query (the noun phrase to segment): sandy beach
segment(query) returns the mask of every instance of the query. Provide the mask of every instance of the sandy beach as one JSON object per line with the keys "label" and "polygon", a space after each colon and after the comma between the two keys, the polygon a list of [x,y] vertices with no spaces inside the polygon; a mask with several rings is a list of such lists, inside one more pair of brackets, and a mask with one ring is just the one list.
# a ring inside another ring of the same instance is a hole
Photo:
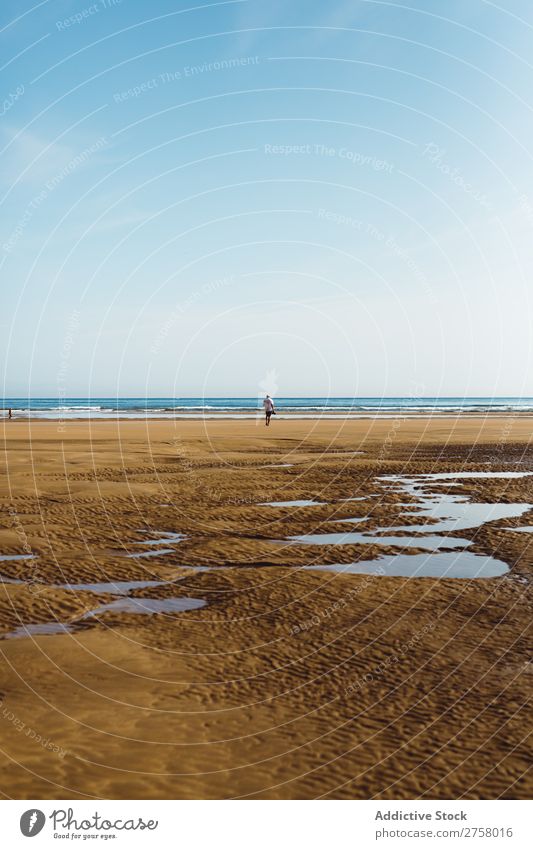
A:
{"label": "sandy beach", "polygon": [[[531,696],[532,535],[511,529],[533,524],[533,511],[449,534],[470,540],[469,552],[499,559],[510,570],[495,578],[388,577],[379,572],[379,556],[398,552],[399,547],[375,544],[284,544],[288,537],[358,529],[341,521],[356,518],[369,531],[417,522],[403,512],[410,496],[380,480],[384,476],[472,471],[533,472],[529,416],[445,419],[275,420],[269,429],[252,421],[3,422],[0,624],[0,761],[3,795],[9,798],[295,798],[527,798],[531,793],[528,700]],[[473,503],[526,504],[533,501],[532,477],[464,479],[459,488]],[[366,575],[302,568],[311,565],[349,564],[376,560]],[[263,502],[318,501],[303,507],[271,506]],[[49,633],[22,634],[23,626],[45,626]],[[424,553],[423,540],[408,555]]]}

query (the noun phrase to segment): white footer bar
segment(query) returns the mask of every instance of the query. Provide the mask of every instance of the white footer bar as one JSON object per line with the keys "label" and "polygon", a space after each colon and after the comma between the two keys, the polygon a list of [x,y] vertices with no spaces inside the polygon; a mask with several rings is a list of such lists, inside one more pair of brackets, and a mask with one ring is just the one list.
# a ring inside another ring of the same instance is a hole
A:
{"label": "white footer bar", "polygon": [[28,846],[43,847],[75,844],[126,847],[190,847],[194,849],[325,849],[408,847],[412,849],[444,849],[448,847],[507,847],[511,849],[531,849],[532,802],[523,801],[354,801],[158,801],[151,800],[115,801],[1,801],[2,845],[8,847]]}

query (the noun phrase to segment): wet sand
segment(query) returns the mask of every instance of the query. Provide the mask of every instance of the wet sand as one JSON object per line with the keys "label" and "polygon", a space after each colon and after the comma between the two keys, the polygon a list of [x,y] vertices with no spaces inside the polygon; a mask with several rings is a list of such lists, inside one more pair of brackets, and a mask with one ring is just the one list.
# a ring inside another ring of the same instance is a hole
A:
{"label": "wet sand", "polygon": [[[455,534],[473,541],[468,551],[496,557],[510,567],[502,577],[476,580],[390,577],[303,570],[304,565],[350,563],[393,553],[398,549],[375,545],[280,545],[289,536],[350,530],[341,519],[362,517],[370,528],[405,523],[405,496],[383,485],[378,475],[463,471],[533,471],[530,417],[513,416],[481,419],[273,420],[270,430],[252,421],[5,422],[1,506],[0,556],[32,556],[0,562],[0,618],[0,760],[2,793],[10,798],[524,798],[531,795],[530,762],[531,637],[533,537],[508,528],[533,525],[533,512]],[[533,478],[463,480],[460,488],[475,502],[533,503]],[[138,600],[124,609],[97,610],[117,600],[118,593],[60,586],[149,581],[149,586],[120,587],[121,597]],[[23,624],[70,627],[67,633],[14,637]],[[268,507],[259,502],[309,500],[326,503],[302,507]],[[170,599],[170,612],[151,612]]]}

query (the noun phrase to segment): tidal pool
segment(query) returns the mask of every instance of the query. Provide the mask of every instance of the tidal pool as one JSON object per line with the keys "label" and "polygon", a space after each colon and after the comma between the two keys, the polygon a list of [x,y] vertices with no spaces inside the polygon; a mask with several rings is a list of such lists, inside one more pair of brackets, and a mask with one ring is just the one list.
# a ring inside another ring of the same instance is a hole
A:
{"label": "tidal pool", "polygon": [[85,614],[82,619],[93,617],[109,611],[124,613],[146,614],[184,612],[183,611],[198,609],[206,606],[205,600],[190,598],[169,598],[161,599],[125,597],[103,605]]}
{"label": "tidal pool", "polygon": [[9,554],[5,555],[0,555],[0,561],[17,561],[21,560],[34,559],[36,555],[28,554]]}
{"label": "tidal pool", "polygon": [[[465,550],[472,544],[472,540],[441,535],[459,531],[476,529],[489,522],[518,517],[533,509],[533,505],[528,503],[490,503],[472,502],[469,496],[460,492],[432,491],[434,487],[461,487],[463,481],[470,479],[514,479],[529,476],[532,472],[460,472],[411,475],[387,475],[377,479],[392,491],[405,493],[417,500],[413,503],[398,505],[403,508],[400,516],[414,516],[428,520],[418,524],[398,524],[367,531],[340,533],[311,533],[291,537],[285,541],[313,545],[329,545],[368,544],[427,549],[428,554],[414,554],[400,553],[358,563],[307,567],[312,568],[368,574],[374,572],[378,566],[383,569],[382,574],[405,577],[451,577],[456,578],[495,577],[509,571],[505,563],[489,556],[476,554]],[[333,521],[349,523],[363,522],[368,517],[355,517]],[[508,530],[529,532],[533,530],[532,525]]]}
{"label": "tidal pool", "polygon": [[88,591],[96,593],[121,595],[125,595],[132,590],[165,585],[166,581],[111,581],[107,582],[96,583],[62,584],[57,584],[53,586],[64,589],[76,591]]}
{"label": "tidal pool", "polygon": [[381,529],[386,531],[397,530],[412,532],[446,533],[480,527],[487,522],[518,517],[532,509],[533,505],[528,503],[492,503],[472,502],[467,495],[426,492],[427,485],[442,481],[459,477],[463,480],[470,478],[495,478],[500,479],[525,477],[531,473],[523,472],[463,472],[461,473],[445,473],[432,475],[406,476],[385,476],[380,480],[395,484],[402,491],[416,498],[420,502],[416,507],[416,516],[424,516],[433,521],[418,525],[397,525]]}
{"label": "tidal pool", "polygon": [[300,500],[278,501],[264,502],[259,504],[259,506],[282,507],[298,507],[317,506],[321,506],[327,504],[327,502],[320,502],[312,500],[305,500],[304,499]]}
{"label": "tidal pool", "polygon": [[126,554],[125,556],[129,558],[135,558],[135,559],[151,557],[155,557],[170,553],[175,553],[174,549],[166,548],[161,549],[156,550],[139,552]]}
{"label": "tidal pool", "polygon": [[[162,531],[154,531],[161,536],[154,538],[136,542],[133,544],[138,545],[143,545],[150,546],[163,544],[178,543],[185,539],[186,535],[178,532]],[[143,529],[140,533],[146,532]]]}
{"label": "tidal pool", "polygon": [[304,535],[292,537],[291,540],[298,543],[316,545],[330,545],[339,544],[343,545],[354,544],[374,544],[401,548],[406,547],[411,547],[436,551],[440,549],[463,548],[471,544],[469,540],[459,538],[427,535],[419,536],[383,536],[352,532],[354,533],[333,533]]}
{"label": "tidal pool", "polygon": [[174,613],[202,608],[208,603],[204,600],[192,598],[167,598],[163,599],[143,598],[137,598],[124,596],[106,604],[101,605],[85,613],[74,621],[67,623],[57,621],[35,624],[24,624],[3,635],[3,638],[17,638],[42,635],[53,635],[63,633],[71,633],[79,622],[92,618],[109,611],[138,614]]}
{"label": "tidal pool", "polygon": [[62,633],[67,633],[72,631],[71,625],[58,622],[51,622],[53,623],[30,624],[22,625],[10,632],[3,635],[3,638],[8,638],[25,637],[37,635],[52,635]]}

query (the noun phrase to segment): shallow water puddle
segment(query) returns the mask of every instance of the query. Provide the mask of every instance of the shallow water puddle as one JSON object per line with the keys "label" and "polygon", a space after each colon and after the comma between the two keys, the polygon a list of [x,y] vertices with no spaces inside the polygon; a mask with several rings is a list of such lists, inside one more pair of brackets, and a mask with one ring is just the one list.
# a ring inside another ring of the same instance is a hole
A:
{"label": "shallow water puddle", "polygon": [[134,553],[130,553],[124,556],[130,558],[135,558],[135,559],[159,556],[170,553],[175,553],[173,549],[166,548],[162,549],[158,549],[153,551],[146,551]]}
{"label": "shallow water puddle", "polygon": [[394,526],[394,530],[418,532],[450,532],[478,528],[488,522],[518,517],[532,509],[533,505],[528,503],[510,504],[470,503],[447,501],[445,498],[415,512],[417,516],[426,516],[432,519],[440,519],[440,521],[417,525]]}
{"label": "shallow water puddle", "polygon": [[411,532],[448,533],[454,531],[477,528],[490,521],[496,521],[506,518],[518,517],[532,509],[533,505],[526,503],[507,504],[472,502],[464,495],[441,493],[435,494],[426,492],[427,484],[440,486],[442,481],[448,481],[458,477],[462,480],[475,479],[504,479],[521,478],[532,474],[527,472],[460,472],[419,475],[410,477],[398,475],[384,476],[379,480],[398,485],[399,489],[416,498],[421,503],[415,506],[417,515],[440,521],[426,523],[419,525],[395,526],[382,529],[386,531],[397,530]]}
{"label": "shallow water puddle", "polygon": [[410,536],[382,536],[353,532],[343,533],[311,534],[291,537],[291,540],[298,543],[315,545],[354,544],[374,544],[398,547],[411,547],[435,551],[440,549],[463,548],[471,544],[469,540],[458,538],[426,535],[418,537]]}
{"label": "shallow water puddle", "polygon": [[[160,531],[156,531],[160,536],[156,538],[135,542],[134,545],[144,545],[148,546],[164,544],[178,543],[182,541],[186,538],[186,535],[178,532]],[[141,533],[145,532],[145,528],[138,531]]]}
{"label": "shallow water puddle", "polygon": [[205,600],[190,598],[170,598],[162,599],[142,598],[124,597],[103,605],[85,614],[82,619],[90,618],[101,614],[110,611],[121,613],[149,614],[160,613],[171,613],[197,609],[207,606]]}
{"label": "shallow water puddle", "polygon": [[[96,593],[109,594],[121,596],[113,601],[99,606],[89,611],[71,623],[55,622],[23,625],[1,636],[5,638],[25,637],[36,635],[50,635],[62,633],[71,633],[79,622],[98,615],[107,611],[148,614],[165,612],[170,613],[196,609],[206,606],[207,602],[199,599],[174,597],[161,599],[128,597],[130,590],[169,585],[172,581],[114,581],[94,583],[67,584],[51,584],[49,588],[57,588],[72,591],[88,591]],[[1,577],[0,583],[21,584],[27,583],[23,580]],[[199,571],[209,567],[197,567]]]}
{"label": "shallow water puddle", "polygon": [[[377,479],[394,491],[412,496],[418,503],[400,505],[404,515],[427,517],[428,521],[421,524],[389,526],[366,532],[330,533],[318,533],[295,536],[286,541],[314,545],[376,544],[405,548],[428,549],[432,554],[417,555],[399,554],[353,564],[328,567],[308,567],[340,571],[367,573],[375,571],[377,565],[383,565],[385,574],[407,577],[414,575],[440,577],[493,577],[508,572],[507,564],[488,556],[481,556],[465,550],[471,545],[471,540],[442,536],[438,534],[477,528],[491,521],[518,517],[533,509],[533,505],[528,503],[505,504],[472,502],[467,495],[428,491],[429,487],[461,486],[461,481],[471,479],[510,479],[528,477],[532,472],[458,472],[415,475],[411,476],[397,475],[383,476]],[[351,523],[366,521],[363,516],[333,521]],[[460,553],[448,552],[456,548],[461,549]],[[533,530],[530,525],[524,531]]]}
{"label": "shallow water puddle", "polygon": [[[426,473],[415,476],[424,480],[437,481],[476,479],[517,479],[533,475],[533,472],[527,471],[505,471],[501,472],[467,471],[459,472],[437,473]],[[389,476],[381,479],[390,479],[393,477],[402,477],[400,476]]]}
{"label": "shallow water puddle", "polygon": [[0,561],[14,561],[30,559],[34,559],[36,555],[28,554],[9,554],[5,555],[0,555]]}
{"label": "shallow water puddle", "polygon": [[331,450],[325,450],[321,458],[342,457],[347,456],[362,455],[367,453],[361,450],[341,449],[333,449]]}
{"label": "shallow water puddle", "polygon": [[[47,623],[23,625],[1,636],[5,638],[16,638],[41,635],[52,635],[62,633],[71,633],[80,622],[110,611],[121,613],[146,614],[165,613],[174,613],[202,608],[208,603],[204,600],[184,597],[178,598],[174,597],[165,599],[137,598],[124,596],[87,612],[71,623],[62,623],[58,621]],[[92,585],[63,585],[73,589],[79,588],[83,589],[98,586],[108,586],[100,584]],[[163,584],[167,582],[129,582],[131,586]],[[125,586],[128,582],[122,582]]]}
{"label": "shallow water puddle", "polygon": [[69,584],[54,585],[55,587],[75,591],[88,591],[96,593],[105,593],[117,595],[125,595],[132,590],[160,586],[169,583],[165,581],[117,581],[113,582]]}
{"label": "shallow water puddle", "polygon": [[[154,532],[159,536],[131,543],[136,546],[145,546],[149,547],[161,545],[169,545],[182,542],[186,538],[186,534],[170,531],[157,531]],[[155,551],[145,551],[125,554],[126,557],[138,559],[148,557],[155,557],[170,553],[174,553],[174,549],[169,547],[159,549]],[[137,532],[142,533],[151,532],[142,528]]]}
{"label": "shallow water puddle", "polygon": [[259,506],[282,507],[296,507],[317,506],[321,506],[327,504],[327,502],[320,502],[312,500],[290,500],[288,501],[278,501],[264,502],[259,504]]}
{"label": "shallow water puddle", "polygon": [[338,499],[339,503],[340,502],[365,501],[370,498],[373,498],[378,497],[378,493],[372,493],[374,494],[369,494],[364,496],[350,497],[348,498]]}
{"label": "shallow water puddle", "polygon": [[[55,584],[46,584],[39,582],[41,586],[53,589],[63,589],[75,591],[87,591],[104,594],[125,595],[132,590],[165,585],[172,582],[162,581],[110,581],[108,582],[71,584],[73,583]],[[34,586],[35,582],[31,582],[21,579],[10,578],[5,576],[0,576],[0,584],[12,584],[19,585],[30,584]]]}
{"label": "shallow water puddle", "polygon": [[51,623],[31,624],[20,626],[12,631],[1,636],[8,639],[19,637],[26,637],[36,635],[51,635],[61,633],[68,633],[72,631],[72,626],[67,624],[56,622]]}
{"label": "shallow water puddle", "polygon": [[354,517],[343,519],[336,519],[329,520],[338,523],[343,523],[354,524],[364,522],[368,520],[368,517]]}
{"label": "shallow water puddle", "polygon": [[[435,551],[456,548],[465,548],[471,545],[471,541],[461,538],[440,536],[428,534],[427,531],[435,527],[431,525],[423,526],[379,528],[376,533],[368,532],[339,532],[308,534],[293,536],[282,542],[311,545],[376,545],[391,546],[401,548],[411,547]],[[394,531],[409,531],[407,530],[426,531],[418,536],[410,535],[386,535],[379,532]],[[356,520],[337,520],[351,522]]]}
{"label": "shallow water puddle", "polygon": [[361,561],[357,563],[309,566],[303,568],[310,570],[328,571],[353,574],[368,574],[380,576],[415,578],[421,577],[466,579],[499,577],[509,571],[507,564],[492,557],[462,551],[460,552],[441,552],[432,554],[386,555],[373,560]]}

